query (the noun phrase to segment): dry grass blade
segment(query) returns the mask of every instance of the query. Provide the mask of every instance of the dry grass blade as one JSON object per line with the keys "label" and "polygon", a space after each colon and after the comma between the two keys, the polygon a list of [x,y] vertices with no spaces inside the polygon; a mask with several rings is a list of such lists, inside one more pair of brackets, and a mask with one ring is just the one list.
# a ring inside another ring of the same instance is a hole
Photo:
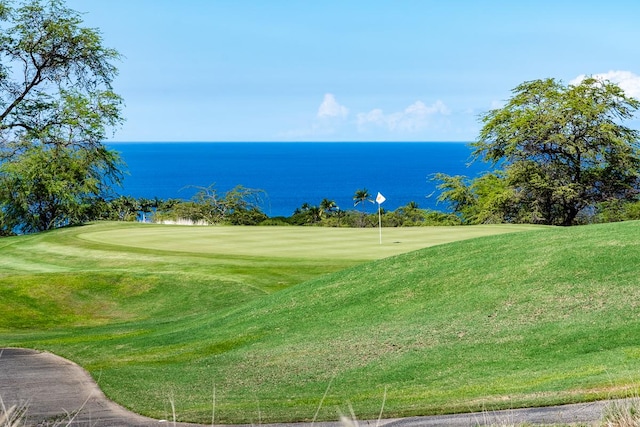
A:
{"label": "dry grass blade", "polygon": [[376,423],[376,427],[378,427],[379,426],[382,419],[382,417],[387,396],[387,386],[385,386],[383,399],[382,404],[378,418],[378,419]]}
{"label": "dry grass blade", "polygon": [[335,374],[334,376],[329,383],[321,400],[315,413],[311,424],[312,426],[314,425],[316,421],[321,408],[327,395],[335,377]]}
{"label": "dry grass blade", "polygon": [[0,427],[18,427],[22,425],[24,416],[26,412],[26,407],[19,407],[16,405],[6,408],[4,404],[0,398]]}
{"label": "dry grass blade", "polygon": [[640,398],[632,398],[632,399],[612,401],[603,411],[603,420],[601,425],[604,427],[640,427]]}

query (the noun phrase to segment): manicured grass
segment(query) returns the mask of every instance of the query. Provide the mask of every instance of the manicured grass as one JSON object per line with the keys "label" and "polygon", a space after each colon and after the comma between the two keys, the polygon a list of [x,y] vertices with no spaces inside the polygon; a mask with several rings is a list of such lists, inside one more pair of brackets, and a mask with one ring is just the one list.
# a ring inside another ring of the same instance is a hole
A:
{"label": "manicured grass", "polygon": [[218,227],[172,227],[157,225],[142,226],[83,232],[77,236],[83,239],[100,243],[122,245],[130,247],[227,256],[254,256],[274,258],[343,259],[356,261],[378,259],[435,245],[482,236],[533,229],[528,225],[488,225],[469,227],[438,227],[384,228],[380,236],[379,229],[362,228],[290,227]]}
{"label": "manicured grass", "polygon": [[[215,388],[217,421],[253,423],[312,419],[326,391],[319,419],[334,419],[353,410],[360,419],[377,417],[386,391],[384,415],[388,417],[560,403],[631,394],[640,381],[640,259],[639,222],[583,227],[543,229],[468,240],[402,253],[438,240],[428,236],[428,229],[383,230],[383,239],[392,232],[402,232],[376,251],[377,230],[351,230],[344,235],[322,228],[189,228],[102,224],[37,235],[0,240],[0,307],[7,312],[0,316],[0,344],[46,349],[78,361],[97,378],[107,394],[126,406],[145,415],[165,417],[169,399],[174,399],[181,420],[209,422]],[[335,250],[341,242],[355,242],[347,251]],[[364,242],[364,231],[374,232],[373,244]],[[485,228],[488,233],[511,228]],[[475,229],[458,228],[463,234]]]}

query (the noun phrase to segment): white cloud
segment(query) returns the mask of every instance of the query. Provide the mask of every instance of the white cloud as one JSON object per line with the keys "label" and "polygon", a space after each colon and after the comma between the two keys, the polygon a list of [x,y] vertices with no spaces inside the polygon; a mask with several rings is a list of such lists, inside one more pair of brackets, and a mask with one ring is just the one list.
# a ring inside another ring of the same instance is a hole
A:
{"label": "white cloud", "polygon": [[314,118],[303,128],[278,133],[278,137],[287,140],[303,139],[312,140],[361,140],[365,138],[369,140],[389,140],[399,136],[405,140],[410,140],[414,138],[426,139],[425,130],[435,135],[450,125],[445,116],[452,114],[450,109],[439,99],[429,106],[421,101],[417,101],[400,111],[387,114],[380,108],[376,108],[369,111],[355,114],[355,118],[350,118],[350,110],[338,102],[333,94],[326,92]]}
{"label": "white cloud", "polygon": [[326,93],[324,97],[323,101],[320,106],[317,113],[317,117],[321,119],[328,118],[347,118],[349,111],[346,107],[339,104],[336,100],[335,96],[330,93]]}
{"label": "white cloud", "polygon": [[367,113],[357,113],[357,122],[358,126],[363,126],[367,124],[373,124],[377,125],[382,126],[386,123],[386,117],[381,109],[374,109]]}
{"label": "white cloud", "polygon": [[[625,91],[627,95],[636,98],[640,98],[640,77],[632,72],[628,71],[611,70],[610,72],[595,74],[590,77],[600,80],[608,80],[619,85],[619,87]],[[570,81],[570,84],[575,85],[579,83],[586,78],[586,75],[581,75]]]}
{"label": "white cloud", "polygon": [[428,106],[421,101],[417,101],[406,108],[402,111],[389,114],[385,114],[381,109],[374,109],[367,113],[359,113],[357,116],[357,125],[360,130],[365,130],[371,126],[377,126],[386,128],[390,131],[405,132],[414,132],[422,130],[430,126],[433,122],[433,117],[441,115],[450,115],[450,110],[442,101],[438,100],[433,104]]}

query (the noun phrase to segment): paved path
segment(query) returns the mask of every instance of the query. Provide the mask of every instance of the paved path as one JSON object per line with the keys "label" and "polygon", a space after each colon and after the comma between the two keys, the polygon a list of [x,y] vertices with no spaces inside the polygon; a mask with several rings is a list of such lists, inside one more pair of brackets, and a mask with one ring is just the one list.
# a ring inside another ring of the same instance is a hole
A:
{"label": "paved path", "polygon": [[[154,427],[171,426],[184,427],[196,425],[153,420],[130,412],[106,398],[90,375],[83,369],[70,361],[49,353],[23,349],[8,348],[0,350],[0,396],[5,407],[17,406],[27,406],[27,425],[52,425],[56,421],[62,421],[61,426],[114,427],[125,426]],[[407,427],[428,426],[470,427],[481,425],[510,425],[522,423],[540,424],[563,423],[590,423],[600,419],[603,407],[609,402],[594,402],[594,403],[482,413],[412,418],[376,421],[361,421],[356,425],[363,426]],[[312,427],[347,427],[337,422],[318,423]],[[279,426],[300,427],[311,427],[311,424],[279,424]],[[262,425],[267,427],[276,425]]]}

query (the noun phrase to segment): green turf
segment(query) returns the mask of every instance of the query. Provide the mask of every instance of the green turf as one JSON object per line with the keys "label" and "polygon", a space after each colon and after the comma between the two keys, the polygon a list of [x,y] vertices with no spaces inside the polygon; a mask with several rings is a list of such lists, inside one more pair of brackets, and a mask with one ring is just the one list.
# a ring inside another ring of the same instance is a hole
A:
{"label": "green turf", "polygon": [[158,250],[221,255],[250,256],[288,258],[369,260],[382,258],[439,244],[476,237],[515,231],[530,230],[533,226],[525,225],[489,225],[469,227],[436,227],[384,228],[381,232],[377,229],[363,228],[291,227],[235,227],[223,226],[201,227],[173,227],[154,225],[148,225],[142,227],[110,229],[84,232],[78,235],[82,239],[106,244]]}
{"label": "green turf", "polygon": [[[383,250],[369,247],[377,245],[377,230],[350,230],[346,233],[320,228],[191,228],[104,224],[0,240],[0,344],[48,349],[78,362],[92,372],[108,395],[136,411],[164,419],[170,398],[174,400],[181,420],[210,422],[214,390],[217,421],[250,423],[312,419],[326,391],[319,418],[330,419],[353,410],[359,418],[377,418],[386,391],[384,414],[388,417],[570,402],[626,394],[640,383],[640,292],[638,222],[586,227],[542,229],[450,243],[401,254],[420,245],[427,246],[460,230],[460,238],[472,236],[476,229],[460,227],[442,233],[444,229],[409,228],[383,231]],[[494,226],[481,232],[513,231]],[[342,243],[350,250],[336,250]]]}

